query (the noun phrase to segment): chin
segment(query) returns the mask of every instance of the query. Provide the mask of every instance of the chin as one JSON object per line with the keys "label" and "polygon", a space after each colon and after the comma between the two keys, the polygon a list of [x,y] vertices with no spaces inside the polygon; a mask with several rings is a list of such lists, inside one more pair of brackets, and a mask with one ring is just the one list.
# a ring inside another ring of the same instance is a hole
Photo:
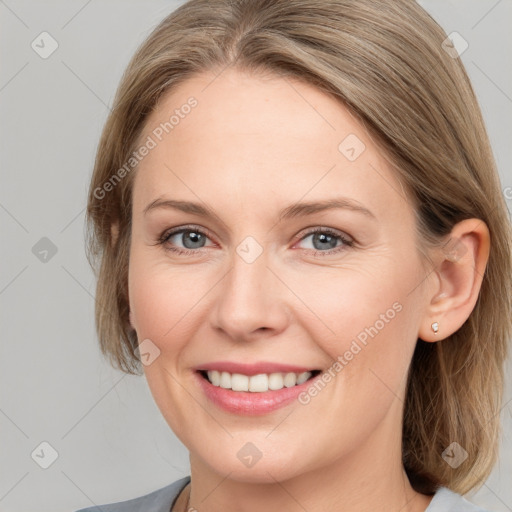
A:
{"label": "chin", "polygon": [[[287,457],[281,452],[277,458],[273,458],[263,452],[259,457],[254,450],[254,456],[252,460],[246,454],[252,451],[246,448],[245,452],[239,449],[233,456],[226,457],[225,452],[213,454],[208,454],[206,458],[200,457],[204,463],[210,467],[210,470],[224,477],[228,474],[230,480],[246,483],[275,484],[276,481],[285,481],[307,471],[304,468],[308,467],[307,461],[302,460],[299,453],[291,454]],[[301,460],[301,467],[296,463]],[[240,452],[240,456],[236,455]]]}
{"label": "chin", "polygon": [[273,484],[277,481],[281,482],[297,476],[299,469],[293,466],[292,460],[287,463],[288,468],[283,468],[282,463],[276,464],[266,462],[266,464],[260,460],[256,465],[250,468],[240,468],[240,464],[223,464],[220,468],[215,468],[219,474],[224,475],[229,474],[230,481],[231,480],[243,483],[262,484]]}

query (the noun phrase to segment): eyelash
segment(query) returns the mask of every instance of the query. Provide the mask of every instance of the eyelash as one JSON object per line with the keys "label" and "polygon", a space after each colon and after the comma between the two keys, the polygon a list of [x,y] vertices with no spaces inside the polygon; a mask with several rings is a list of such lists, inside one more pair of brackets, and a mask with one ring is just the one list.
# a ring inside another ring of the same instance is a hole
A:
{"label": "eyelash", "polygon": [[[167,244],[168,240],[174,235],[179,233],[192,232],[198,233],[208,238],[211,238],[208,232],[196,226],[190,225],[168,231],[164,231],[158,240],[156,245],[160,245],[164,246],[164,249],[179,255],[193,255],[198,253],[201,248],[195,249],[184,249],[171,246]],[[320,255],[321,256],[336,254],[346,249],[355,245],[354,241],[347,238],[330,228],[317,227],[310,230],[298,239],[299,242],[309,236],[317,233],[321,233],[336,237],[343,242],[343,244],[327,251],[313,250],[316,256]],[[308,251],[310,249],[300,249]]]}

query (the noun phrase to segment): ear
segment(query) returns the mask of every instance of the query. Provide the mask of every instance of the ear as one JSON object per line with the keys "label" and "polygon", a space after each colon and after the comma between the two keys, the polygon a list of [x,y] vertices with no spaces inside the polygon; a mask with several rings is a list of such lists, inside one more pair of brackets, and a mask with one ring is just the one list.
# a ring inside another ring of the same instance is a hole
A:
{"label": "ear", "polygon": [[[429,302],[417,337],[427,342],[436,342],[449,336],[458,330],[469,317],[475,306],[480,290],[490,251],[490,235],[487,225],[480,219],[472,218],[460,222],[454,226],[449,236],[434,258],[436,264],[432,274],[434,282],[433,291],[429,296]],[[431,325],[438,322],[438,333],[434,333]]]}

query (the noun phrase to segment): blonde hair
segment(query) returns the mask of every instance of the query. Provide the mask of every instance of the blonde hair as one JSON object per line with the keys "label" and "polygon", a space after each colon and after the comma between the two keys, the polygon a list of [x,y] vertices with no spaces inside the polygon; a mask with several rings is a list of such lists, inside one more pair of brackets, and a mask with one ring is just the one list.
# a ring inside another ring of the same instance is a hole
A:
{"label": "blonde hair", "polygon": [[[88,198],[87,219],[89,224],[88,257],[98,276],[96,322],[101,350],[113,366],[127,373],[141,374],[140,362],[134,350],[137,345],[136,334],[130,326],[127,284],[131,221],[131,192],[135,170],[125,175],[106,193],[105,185],[128,160],[144,128],[144,122],[162,95],[193,75],[232,66],[241,70],[296,78],[313,85],[338,99],[352,112],[383,147],[416,212],[418,248],[426,261],[429,248],[442,246],[455,223],[468,218],[479,218],[487,224],[491,235],[491,251],[476,306],[463,326],[454,335],[434,344],[418,339],[409,373],[403,423],[403,464],[415,490],[430,495],[442,484],[461,494],[481,485],[497,459],[505,360],[512,327],[512,274],[510,221],[485,127],[475,95],[460,59],[442,48],[447,35],[429,15],[412,0],[237,0],[190,0],[163,20],[136,52],[124,74],[100,140]],[[457,468],[451,468],[440,455],[454,440],[468,452],[468,459]],[[113,223],[118,225],[117,236],[111,230]]]}

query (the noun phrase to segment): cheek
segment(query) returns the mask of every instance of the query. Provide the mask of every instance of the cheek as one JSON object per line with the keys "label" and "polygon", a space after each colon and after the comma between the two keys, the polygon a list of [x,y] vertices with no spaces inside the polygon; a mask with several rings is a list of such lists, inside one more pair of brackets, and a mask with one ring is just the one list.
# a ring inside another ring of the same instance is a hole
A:
{"label": "cheek", "polygon": [[150,338],[161,350],[164,339],[180,340],[175,334],[177,330],[182,331],[186,323],[186,317],[197,298],[197,292],[190,285],[184,286],[186,280],[177,278],[173,279],[158,270],[151,271],[134,268],[129,280],[129,286],[130,306],[139,339]]}
{"label": "cheek", "polygon": [[152,252],[141,246],[131,248],[128,282],[130,309],[139,341],[149,339],[165,354],[176,354],[183,349],[194,334],[202,320],[205,313],[205,306],[210,298],[208,294],[218,279],[218,274],[206,265],[203,269],[185,265],[171,265],[165,255],[156,255],[152,247]]}
{"label": "cheek", "polygon": [[367,266],[364,271],[357,268],[342,268],[327,272],[319,273],[297,282],[294,290],[306,309],[297,321],[307,323],[307,329],[315,332],[315,338],[325,344],[326,351],[333,355],[337,350],[346,349],[345,341],[355,338],[361,333],[360,339],[364,342],[364,329],[377,323],[379,332],[398,316],[397,311],[400,307],[399,303],[403,302],[403,297],[392,271],[386,269]]}
{"label": "cheek", "polygon": [[411,292],[418,283],[414,261],[400,261],[382,258],[379,266],[348,269],[337,269],[331,274],[318,275],[318,279],[303,281],[297,293],[309,308],[299,320],[323,351],[340,364],[331,368],[336,375],[343,377],[334,379],[358,394],[365,392],[372,393],[381,389],[385,393],[386,386],[396,391],[405,384],[404,380],[417,337],[417,296]]}
{"label": "cheek", "polygon": [[130,306],[139,343],[149,339],[160,351],[156,352],[150,346],[149,351],[153,359],[151,363],[143,366],[146,379],[155,401],[174,432],[183,440],[183,425],[187,425],[187,414],[190,414],[190,408],[186,401],[189,397],[183,395],[181,382],[184,376],[181,355],[193,333],[192,322],[195,313],[194,306],[205,292],[199,289],[195,280],[191,280],[190,275],[185,269],[171,270],[168,264],[161,260],[157,262],[144,255],[143,249],[138,254],[137,249],[131,255],[128,281]]}

